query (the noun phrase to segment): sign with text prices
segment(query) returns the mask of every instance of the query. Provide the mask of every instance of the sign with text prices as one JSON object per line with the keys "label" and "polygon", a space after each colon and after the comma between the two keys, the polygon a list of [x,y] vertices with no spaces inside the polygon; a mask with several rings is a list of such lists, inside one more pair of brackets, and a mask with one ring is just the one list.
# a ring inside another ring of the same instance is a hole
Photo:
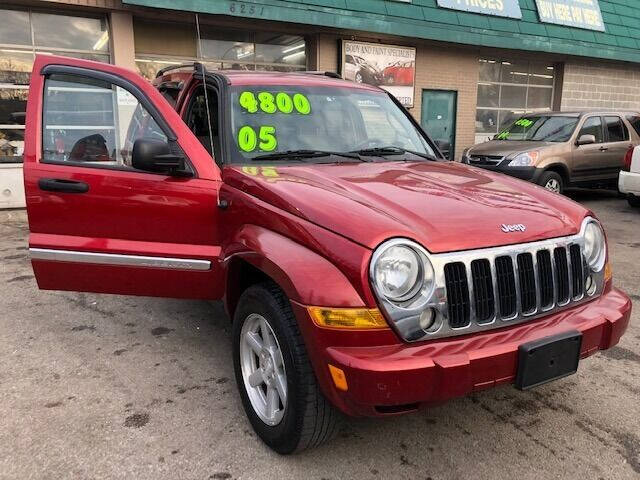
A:
{"label": "sign with text prices", "polygon": [[451,9],[468,12],[519,19],[521,19],[522,15],[518,0],[437,0],[438,6]]}
{"label": "sign with text prices", "polygon": [[600,31],[605,31],[605,28],[598,0],[536,0],[540,21],[544,23],[550,23],[579,28]]}

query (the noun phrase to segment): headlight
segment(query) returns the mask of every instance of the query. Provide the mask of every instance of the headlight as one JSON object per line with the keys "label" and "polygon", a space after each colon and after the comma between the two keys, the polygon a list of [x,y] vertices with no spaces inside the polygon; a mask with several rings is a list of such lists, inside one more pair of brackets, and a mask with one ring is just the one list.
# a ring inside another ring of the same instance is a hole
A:
{"label": "headlight", "polygon": [[584,239],[584,251],[585,259],[590,269],[595,272],[601,271],[605,264],[606,252],[606,243],[604,233],[601,226],[595,221],[591,221],[585,226]]}
{"label": "headlight", "polygon": [[515,156],[508,164],[508,166],[517,167],[521,167],[532,166],[537,162],[539,153],[536,151],[521,153]]}
{"label": "headlight", "polygon": [[437,332],[443,325],[446,308],[443,292],[438,293],[435,270],[428,253],[422,246],[408,239],[396,238],[386,241],[376,249],[371,259],[369,275],[374,292],[389,323],[403,339],[414,341]]}
{"label": "headlight", "polygon": [[412,297],[421,288],[423,279],[421,261],[416,252],[410,247],[403,245],[393,245],[384,250],[377,259],[374,268],[374,274],[376,285],[384,296],[390,300],[398,302]]}
{"label": "headlight", "polygon": [[461,159],[463,164],[464,163],[469,164],[469,148],[463,150]]}

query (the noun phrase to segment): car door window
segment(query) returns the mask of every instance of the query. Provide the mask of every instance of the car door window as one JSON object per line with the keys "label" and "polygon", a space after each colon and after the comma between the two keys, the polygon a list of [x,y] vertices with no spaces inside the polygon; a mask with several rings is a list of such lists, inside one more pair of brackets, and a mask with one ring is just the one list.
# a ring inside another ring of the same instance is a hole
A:
{"label": "car door window", "polygon": [[629,135],[625,125],[622,122],[620,117],[616,116],[605,116],[605,122],[608,135],[608,142],[620,142],[625,141],[629,139]]}
{"label": "car door window", "polygon": [[42,153],[42,161],[52,163],[70,163],[91,166],[108,166],[116,168],[131,169],[131,155],[135,141],[142,138],[168,142],[167,138],[157,123],[135,96],[126,89],[108,82],[92,78],[63,74],[54,74],[46,79],[44,93]]}
{"label": "car door window", "polygon": [[203,87],[199,87],[192,97],[188,110],[186,123],[190,129],[209,153],[213,155],[212,145],[217,157],[219,157],[219,139],[218,116],[218,96],[215,90],[208,88],[206,98]]}
{"label": "car door window", "polygon": [[596,139],[595,143],[604,143],[603,135],[602,122],[601,117],[598,116],[594,117],[590,117],[586,119],[582,127],[578,137],[579,138],[584,135],[593,135]]}

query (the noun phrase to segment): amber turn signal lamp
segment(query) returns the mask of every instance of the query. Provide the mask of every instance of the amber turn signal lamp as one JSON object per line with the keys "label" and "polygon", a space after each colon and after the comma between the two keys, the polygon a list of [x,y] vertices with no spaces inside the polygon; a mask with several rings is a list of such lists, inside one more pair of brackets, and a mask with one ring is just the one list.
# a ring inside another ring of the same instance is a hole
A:
{"label": "amber turn signal lamp", "polygon": [[343,370],[328,363],[328,367],[334,383],[337,389],[344,391],[348,391],[348,386],[345,374]]}
{"label": "amber turn signal lamp", "polygon": [[612,269],[609,262],[608,261],[605,265],[605,269],[604,276],[605,283],[609,282],[612,278]]}
{"label": "amber turn signal lamp", "polygon": [[386,321],[378,309],[342,308],[308,307],[309,314],[316,325],[323,328],[344,329],[378,329],[389,328]]}

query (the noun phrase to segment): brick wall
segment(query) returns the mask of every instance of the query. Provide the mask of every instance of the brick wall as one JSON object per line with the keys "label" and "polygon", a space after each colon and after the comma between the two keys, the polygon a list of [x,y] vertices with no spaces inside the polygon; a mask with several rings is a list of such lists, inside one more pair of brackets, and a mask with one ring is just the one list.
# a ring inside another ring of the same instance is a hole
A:
{"label": "brick wall", "polygon": [[631,64],[618,65],[612,64],[603,64],[599,62],[567,62],[564,67],[564,77],[561,106],[561,110],[610,109],[625,109],[640,110],[640,66],[635,66]]}
{"label": "brick wall", "polygon": [[[463,149],[473,145],[475,140],[475,122],[477,95],[478,71],[478,55],[467,50],[422,44],[412,45],[417,47],[416,70],[416,80],[414,106],[409,112],[420,122],[422,93],[423,89],[439,89],[458,92],[457,99],[456,137],[456,159],[460,159]],[[339,68],[338,61],[340,55],[339,48],[340,37],[321,33],[318,37],[317,70],[338,72]],[[370,39],[362,39],[362,41],[373,41]],[[398,44],[391,40],[390,44]]]}

